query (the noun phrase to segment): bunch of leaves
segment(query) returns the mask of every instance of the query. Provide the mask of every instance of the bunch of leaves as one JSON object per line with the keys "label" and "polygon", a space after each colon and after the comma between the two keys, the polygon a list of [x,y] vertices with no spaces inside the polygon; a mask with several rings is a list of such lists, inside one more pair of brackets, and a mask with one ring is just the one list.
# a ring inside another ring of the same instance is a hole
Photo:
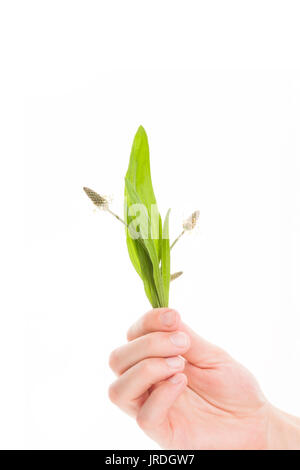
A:
{"label": "bunch of leaves", "polygon": [[[161,216],[158,212],[156,199],[153,189],[151,177],[149,151],[148,139],[144,128],[140,126],[135,136],[132,147],[129,164],[125,179],[125,219],[127,223],[125,228],[127,245],[128,250],[131,261],[136,271],[143,281],[145,292],[150,302],[153,307],[161,307],[168,306],[169,298],[170,276],[170,250],[169,227],[169,219],[170,209],[167,213],[163,225]],[[138,204],[142,213],[138,215],[141,221],[137,237],[132,235],[129,227],[133,224],[130,207]],[[148,234],[142,228],[146,227]],[[146,219],[144,224],[142,219]]]}
{"label": "bunch of leaves", "polygon": [[[168,210],[163,223],[161,216],[158,210],[151,179],[150,163],[148,139],[144,128],[140,126],[135,135],[131,151],[129,164],[125,179],[125,202],[124,207],[125,221],[111,210],[107,198],[86,187],[82,188],[97,208],[108,212],[125,225],[127,247],[130,259],[137,273],[143,281],[145,292],[153,308],[168,306],[169,300],[170,281],[178,278],[182,273],[182,271],[170,275],[170,251],[186,231],[193,230],[199,217],[199,211],[195,211],[183,224],[183,230],[171,245],[169,237],[169,221],[170,209]],[[136,207],[139,211],[139,217],[135,212]]]}

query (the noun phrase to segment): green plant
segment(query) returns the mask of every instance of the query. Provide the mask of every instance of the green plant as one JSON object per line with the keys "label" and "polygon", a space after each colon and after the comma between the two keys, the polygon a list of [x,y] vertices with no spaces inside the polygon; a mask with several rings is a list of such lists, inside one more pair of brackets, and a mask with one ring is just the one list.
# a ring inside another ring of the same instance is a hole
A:
{"label": "green plant", "polygon": [[180,276],[182,272],[170,274],[170,251],[185,232],[194,228],[199,216],[199,211],[195,211],[183,224],[183,230],[171,246],[169,236],[169,221],[170,209],[168,210],[163,223],[157,205],[153,189],[151,176],[148,139],[144,128],[139,126],[133,142],[128,169],[125,178],[125,189],[124,220],[110,209],[107,199],[85,186],[84,190],[88,196],[97,207],[110,213],[125,225],[126,239],[129,256],[134,267],[143,282],[146,295],[154,308],[168,306],[170,282]]}

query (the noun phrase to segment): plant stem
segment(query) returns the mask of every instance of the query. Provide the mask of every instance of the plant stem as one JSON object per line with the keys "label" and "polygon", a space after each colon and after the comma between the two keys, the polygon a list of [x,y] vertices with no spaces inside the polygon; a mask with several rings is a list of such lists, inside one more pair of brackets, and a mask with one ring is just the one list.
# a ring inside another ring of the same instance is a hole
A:
{"label": "plant stem", "polygon": [[119,221],[127,227],[127,225],[123,219],[121,218],[111,210],[109,208],[105,209]]}
{"label": "plant stem", "polygon": [[[104,209],[108,212],[124,225],[128,230],[130,235],[130,231],[132,235],[132,229],[129,224],[128,226],[125,221],[110,209],[108,208]],[[99,210],[101,210],[100,207]]]}
{"label": "plant stem", "polygon": [[170,251],[171,250],[181,237],[184,235],[185,231],[184,229],[174,241],[171,245],[170,247]]}

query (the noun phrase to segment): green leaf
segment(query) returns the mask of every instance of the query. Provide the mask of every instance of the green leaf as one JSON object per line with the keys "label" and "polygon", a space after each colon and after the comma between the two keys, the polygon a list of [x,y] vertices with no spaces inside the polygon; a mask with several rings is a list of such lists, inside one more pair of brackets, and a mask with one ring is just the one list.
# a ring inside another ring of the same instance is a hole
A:
{"label": "green leaf", "polygon": [[[161,218],[157,208],[155,195],[153,190],[150,169],[149,149],[147,136],[145,130],[140,126],[135,136],[132,147],[129,164],[125,179],[125,204],[126,238],[128,251],[132,263],[144,283],[145,292],[153,307],[158,307],[167,306],[168,300],[168,285],[166,272],[164,271],[165,279],[165,285],[160,267],[163,251],[162,228]],[[135,217],[135,208],[139,211],[137,217]],[[164,270],[166,266],[166,258],[164,264]]]}
{"label": "green leaf", "polygon": [[151,230],[151,236],[154,241],[156,252],[159,256],[159,231],[160,217],[157,208],[157,204],[153,189],[151,175],[150,166],[149,147],[147,135],[143,127],[141,125],[137,131],[133,141],[130,158],[128,169],[126,174],[126,178],[132,185],[147,210],[150,221],[149,230]]}
{"label": "green leaf", "polygon": [[[147,233],[139,232],[141,237],[134,241],[140,240],[140,244],[144,246],[150,258],[152,263],[153,273],[153,277],[157,292],[160,306],[164,306],[166,302],[163,285],[161,273],[159,267],[159,261],[157,253],[155,247],[153,238],[146,238]],[[126,176],[125,181],[125,186],[129,201],[128,205],[136,204],[143,205],[143,204],[136,191]],[[149,224],[149,218],[146,210],[143,215],[147,218]],[[131,237],[129,228],[127,228],[127,236]],[[130,226],[131,222],[129,222],[128,227]]]}
{"label": "green leaf", "polygon": [[170,251],[169,228],[169,220],[170,208],[166,215],[163,227],[162,240],[162,247],[161,270],[164,289],[164,293],[165,297],[166,307],[168,306],[169,298],[170,274]]}
{"label": "green leaf", "polygon": [[142,277],[144,285],[145,292],[151,304],[154,308],[160,307],[160,303],[157,292],[153,277],[153,270],[152,263],[147,253],[140,240],[135,240],[137,253],[140,260],[141,266]]}
{"label": "green leaf", "polygon": [[142,275],[140,262],[140,258],[138,254],[136,244],[134,240],[132,240],[127,234],[126,239],[127,247],[130,259],[138,274],[141,278],[142,279],[143,279]]}
{"label": "green leaf", "polygon": [[129,255],[133,265],[137,265],[139,271],[138,273],[143,281],[146,294],[152,306],[156,308],[160,306],[160,304],[153,277],[153,271],[152,262],[146,249],[143,243],[143,239],[132,239],[129,235],[127,238],[127,244]]}

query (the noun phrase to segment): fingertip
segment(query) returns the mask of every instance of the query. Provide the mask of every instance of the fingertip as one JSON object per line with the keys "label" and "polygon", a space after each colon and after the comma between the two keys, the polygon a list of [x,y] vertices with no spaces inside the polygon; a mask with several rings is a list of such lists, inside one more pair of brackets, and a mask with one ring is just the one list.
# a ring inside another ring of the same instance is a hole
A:
{"label": "fingertip", "polygon": [[178,386],[182,385],[186,385],[187,383],[187,376],[183,373],[177,373],[168,379],[168,382],[172,383],[174,385]]}
{"label": "fingertip", "polygon": [[180,316],[176,309],[165,309],[159,312],[159,319],[161,326],[165,329],[171,330],[173,329],[177,329],[180,323]]}
{"label": "fingertip", "polygon": [[183,352],[187,352],[190,347],[191,343],[190,338],[188,334],[182,331],[177,331],[173,332],[169,335],[169,338],[172,344],[183,353]]}
{"label": "fingertip", "polygon": [[164,308],[159,308],[153,309],[149,311],[133,324],[129,329],[127,333],[127,340],[130,341],[151,332],[163,331],[170,332],[180,328],[181,322],[180,315],[176,310],[166,307]]}
{"label": "fingertip", "polygon": [[185,374],[181,373],[178,373],[159,384],[157,388],[151,393],[139,411],[137,418],[138,423],[145,432],[149,433],[150,437],[157,436],[164,427],[165,424],[168,417],[168,413],[177,398],[185,391],[185,387],[187,383],[187,378]]}

